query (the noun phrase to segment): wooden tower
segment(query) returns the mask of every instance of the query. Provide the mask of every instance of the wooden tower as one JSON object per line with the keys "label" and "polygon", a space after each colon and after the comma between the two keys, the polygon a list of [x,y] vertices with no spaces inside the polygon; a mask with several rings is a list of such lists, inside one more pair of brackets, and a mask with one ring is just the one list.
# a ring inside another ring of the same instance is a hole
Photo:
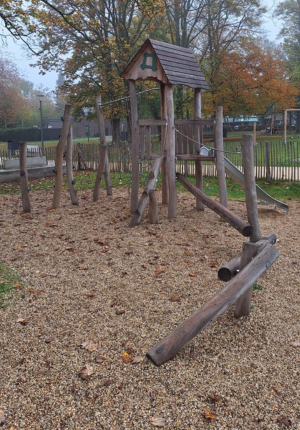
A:
{"label": "wooden tower", "polygon": [[[177,199],[175,169],[175,133],[173,91],[173,85],[185,85],[195,89],[195,119],[201,119],[201,90],[209,90],[208,86],[193,54],[189,49],[151,39],[147,39],[127,66],[120,77],[129,80],[129,88],[131,108],[132,150],[132,179],[131,212],[136,210],[138,203],[139,177],[139,130],[136,88],[135,80],[150,80],[159,82],[161,91],[161,121],[157,121],[157,125],[162,125],[162,151],[164,155],[162,167],[162,202],[168,204],[168,218],[176,217],[176,203]],[[200,158],[196,162],[196,185],[201,189],[202,177],[202,168]],[[201,202],[197,201],[197,209],[202,209]],[[199,136],[199,151],[200,153],[200,134]],[[144,121],[144,126],[148,125]],[[152,126],[155,121],[151,121]]]}

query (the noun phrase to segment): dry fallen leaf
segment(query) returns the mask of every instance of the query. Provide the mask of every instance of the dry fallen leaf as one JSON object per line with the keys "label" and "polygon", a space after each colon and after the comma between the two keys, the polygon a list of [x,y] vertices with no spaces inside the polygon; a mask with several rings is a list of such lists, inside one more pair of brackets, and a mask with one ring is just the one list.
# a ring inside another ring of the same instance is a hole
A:
{"label": "dry fallen leaf", "polygon": [[80,372],[79,375],[82,379],[87,380],[89,377],[90,376],[94,373],[94,371],[93,367],[87,364],[86,365]]}
{"label": "dry fallen leaf", "polygon": [[116,310],[116,315],[120,315],[125,313],[125,310],[123,309],[119,310]]}
{"label": "dry fallen leaf", "polygon": [[107,359],[103,356],[98,356],[95,358],[95,362],[98,364],[101,364],[102,362],[106,360]]}
{"label": "dry fallen leaf", "polygon": [[93,352],[93,351],[97,350],[98,346],[97,344],[91,341],[87,341],[85,342],[80,345],[81,347],[82,348],[88,350],[89,352]]}
{"label": "dry fallen leaf", "polygon": [[1,408],[0,411],[0,424],[4,424],[5,422],[5,415],[3,410]]}
{"label": "dry fallen leaf", "polygon": [[182,299],[178,296],[173,296],[168,299],[172,302],[178,302]]}
{"label": "dry fallen leaf", "polygon": [[132,359],[128,353],[123,353],[122,356],[122,361],[126,363],[131,363],[132,361]]}
{"label": "dry fallen leaf", "polygon": [[300,341],[295,341],[297,342],[291,342],[290,345],[296,348],[299,347],[300,347]]}
{"label": "dry fallen leaf", "polygon": [[205,410],[203,413],[203,415],[206,419],[211,420],[213,420],[217,418],[217,415],[216,414],[209,411],[210,410]]}
{"label": "dry fallen leaf", "polygon": [[150,421],[153,426],[158,427],[164,427],[166,424],[166,419],[161,415],[154,415],[156,416],[152,417]]}
{"label": "dry fallen leaf", "polygon": [[24,326],[28,324],[29,323],[29,319],[25,319],[21,317],[17,319],[16,322],[22,324],[20,325],[24,325]]}
{"label": "dry fallen leaf", "polygon": [[189,250],[187,249],[183,252],[185,252],[185,254],[189,254]]}
{"label": "dry fallen leaf", "polygon": [[194,273],[189,273],[189,276],[191,277],[195,277],[198,276]]}
{"label": "dry fallen leaf", "polygon": [[40,290],[36,290],[28,289],[27,291],[32,294],[38,294],[44,291]]}
{"label": "dry fallen leaf", "polygon": [[160,268],[161,269],[157,269],[155,272],[155,274],[160,274],[164,272],[164,270]]}
{"label": "dry fallen leaf", "polygon": [[19,284],[16,284],[14,287],[14,289],[20,290],[23,289],[23,286]]}
{"label": "dry fallen leaf", "polygon": [[217,268],[218,266],[218,261],[217,260],[213,260],[213,262],[212,260],[209,267],[213,268]]}
{"label": "dry fallen leaf", "polygon": [[289,419],[285,416],[280,416],[282,417],[278,417],[277,420],[279,423],[285,425],[287,427],[291,427],[292,424],[290,419]]}
{"label": "dry fallen leaf", "polygon": [[137,364],[143,361],[143,357],[141,356],[136,356],[134,357],[133,358],[131,364]]}

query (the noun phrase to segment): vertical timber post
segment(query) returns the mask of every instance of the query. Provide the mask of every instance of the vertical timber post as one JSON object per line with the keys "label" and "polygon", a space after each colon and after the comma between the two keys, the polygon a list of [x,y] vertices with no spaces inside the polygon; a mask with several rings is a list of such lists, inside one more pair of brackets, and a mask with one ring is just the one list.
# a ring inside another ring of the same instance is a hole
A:
{"label": "vertical timber post", "polygon": [[220,106],[216,108],[216,119],[215,140],[215,144],[217,152],[217,172],[218,182],[219,188],[220,202],[223,206],[227,208],[227,192],[225,174],[224,160],[223,141],[223,108]]}
{"label": "vertical timber post", "polygon": [[[203,183],[202,162],[196,159],[195,164],[196,187],[202,191],[203,191]],[[195,104],[194,109],[195,115],[195,119],[201,119],[201,89],[195,89],[194,96],[194,102]],[[202,143],[200,140],[201,133],[200,126],[202,129],[202,125],[196,125],[195,128],[195,140],[199,144],[195,144],[196,148],[196,153],[200,153],[200,148]],[[198,199],[196,199],[196,209],[203,211],[205,207],[203,203]]]}
{"label": "vertical timber post", "polygon": [[286,144],[287,138],[287,111],[288,110],[284,109],[284,133],[283,140],[284,144]]}
{"label": "vertical timber post", "polygon": [[31,211],[29,195],[28,184],[27,159],[26,161],[27,146],[27,142],[19,142],[19,152],[20,172],[21,190],[22,198],[23,212],[26,213],[30,213]]}
{"label": "vertical timber post", "polygon": [[166,97],[166,103],[168,123],[167,128],[166,142],[167,158],[166,162],[169,190],[168,217],[171,218],[175,218],[176,216],[177,191],[176,188],[175,161],[175,134],[174,113],[173,94],[173,90],[172,85],[165,85]]}
{"label": "vertical timber post", "polygon": [[132,214],[134,213],[137,208],[138,203],[139,181],[139,165],[138,161],[139,149],[139,139],[138,116],[137,105],[136,86],[135,81],[129,78],[130,109],[131,107],[131,121],[132,143],[132,180],[131,201],[131,205],[130,209]]}
{"label": "vertical timber post", "polygon": [[[169,194],[168,181],[166,165],[166,145],[167,127],[163,126],[162,125],[161,132],[161,138],[163,159],[162,164],[161,170],[162,176],[162,204],[168,204],[169,200]],[[161,119],[165,119],[167,121],[166,103],[165,90],[165,85],[164,83],[160,83],[160,87],[161,107]]]}

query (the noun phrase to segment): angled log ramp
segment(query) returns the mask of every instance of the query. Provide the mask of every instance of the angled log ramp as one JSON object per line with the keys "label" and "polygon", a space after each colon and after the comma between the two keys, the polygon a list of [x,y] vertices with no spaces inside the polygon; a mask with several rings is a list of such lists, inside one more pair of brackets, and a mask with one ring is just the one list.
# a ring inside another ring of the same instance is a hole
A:
{"label": "angled log ramp", "polygon": [[156,185],[156,181],[159,173],[162,162],[163,157],[161,156],[156,158],[153,165],[152,169],[149,175],[148,180],[145,187],[141,197],[138,203],[137,208],[134,213],[129,224],[129,227],[134,227],[140,224],[143,214],[147,206],[149,199],[149,192],[155,189]]}
{"label": "angled log ramp", "polygon": [[197,188],[180,173],[176,173],[177,180],[187,189],[198,199],[206,206],[218,214],[223,218],[232,226],[239,231],[242,235],[246,237],[250,237],[253,231],[252,226],[242,220],[232,212],[225,207],[221,205],[221,204],[205,195],[201,190]]}
{"label": "angled log ramp", "polygon": [[275,262],[279,255],[279,250],[269,243],[249,264],[230,281],[225,285],[223,289],[207,302],[173,331],[148,351],[147,356],[153,361],[155,365],[159,366],[175,356],[183,347],[215,319],[223,313],[244,294],[261,275]]}
{"label": "angled log ramp", "polygon": [[[240,264],[242,252],[239,255],[235,257],[223,266],[218,270],[218,277],[221,281],[228,282],[231,278],[235,276],[240,269]],[[269,244],[275,244],[276,242],[276,235],[274,234],[270,234],[265,237],[264,237],[259,241],[255,243],[259,246],[258,251],[259,252],[265,247]]]}

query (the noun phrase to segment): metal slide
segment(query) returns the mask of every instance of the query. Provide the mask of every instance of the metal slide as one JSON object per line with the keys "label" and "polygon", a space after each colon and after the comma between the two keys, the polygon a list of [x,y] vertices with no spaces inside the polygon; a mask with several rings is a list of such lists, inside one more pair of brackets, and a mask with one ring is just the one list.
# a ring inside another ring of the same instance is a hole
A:
{"label": "metal slide", "polygon": [[[224,164],[227,175],[237,182],[244,188],[245,188],[244,183],[244,174],[232,163],[225,157],[224,158]],[[257,197],[265,201],[266,203],[264,204],[273,204],[278,208],[285,210],[287,215],[289,210],[289,206],[285,203],[279,201],[268,194],[261,188],[257,185],[256,184],[256,189]]]}

